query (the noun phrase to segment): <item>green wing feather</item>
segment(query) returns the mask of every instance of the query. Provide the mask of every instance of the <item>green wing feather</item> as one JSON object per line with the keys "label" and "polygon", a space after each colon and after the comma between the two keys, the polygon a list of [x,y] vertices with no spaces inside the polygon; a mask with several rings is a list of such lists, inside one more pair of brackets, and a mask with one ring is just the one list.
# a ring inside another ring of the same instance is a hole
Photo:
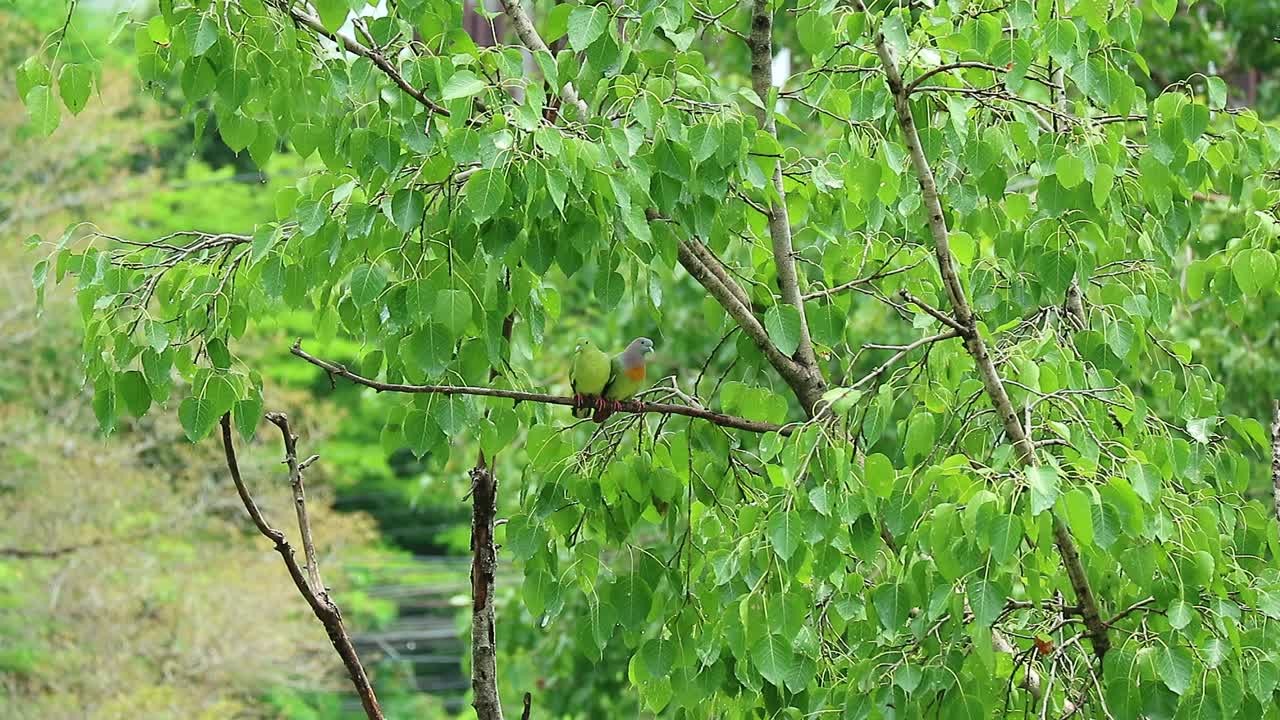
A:
{"label": "green wing feather", "polygon": [[[571,385],[575,394],[588,395],[601,395],[611,377],[611,367],[608,356],[593,346],[585,346],[578,349],[571,364],[570,371]],[[591,416],[591,410],[586,408],[575,408],[572,413],[576,417],[584,418]]]}

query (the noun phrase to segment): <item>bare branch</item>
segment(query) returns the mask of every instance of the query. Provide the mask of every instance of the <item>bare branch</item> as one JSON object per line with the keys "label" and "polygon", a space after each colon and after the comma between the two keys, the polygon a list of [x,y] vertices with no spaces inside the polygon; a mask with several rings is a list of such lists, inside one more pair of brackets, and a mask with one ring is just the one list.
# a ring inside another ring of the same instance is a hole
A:
{"label": "bare branch", "polygon": [[[267,420],[278,427],[282,435],[285,449],[285,462],[288,466],[291,484],[294,496],[294,504],[306,561],[306,567],[312,591],[319,596],[324,596],[327,592],[320,575],[306,504],[305,491],[302,472],[304,468],[298,460],[296,448],[297,435],[292,433],[287,416],[280,412],[270,412],[265,415]],[[310,465],[314,460],[309,458],[305,465]]]}
{"label": "bare branch", "polygon": [[480,720],[500,720],[503,716],[497,691],[495,615],[493,605],[497,559],[493,536],[496,511],[497,479],[481,455],[476,466],[469,471],[473,504],[471,545],[473,553],[471,572],[472,598],[473,603],[471,628],[473,657],[473,705]]}
{"label": "bare branch", "polygon": [[[417,385],[381,382],[363,377],[348,370],[343,366],[314,357],[295,344],[291,350],[292,354],[326,371],[332,376],[338,376],[382,392],[455,395],[466,395],[504,398],[514,400],[577,407],[576,401],[570,397],[495,388],[445,385]],[[759,433],[777,433],[788,435],[794,431],[794,427],[743,418],[713,411],[675,404],[628,401],[621,403],[621,412],[668,414],[682,415],[705,420],[719,426]]]}
{"label": "bare branch", "polygon": [[[1027,436],[1009,397],[977,324],[959,277],[949,242],[949,233],[933,173],[922,147],[898,64],[882,33],[877,29],[875,37],[876,51],[885,70],[885,78],[893,98],[895,112],[919,185],[940,273],[968,351],[974,360],[989,398],[1015,451],[1019,463],[1025,468],[1034,468],[1038,462],[1035,445]],[[1106,625],[1101,619],[1097,603],[1070,531],[1057,513],[1053,513],[1053,535],[1079,605],[1094,652],[1101,659],[1111,647]],[[859,8],[869,15],[865,3],[858,0]]]}
{"label": "bare branch", "polygon": [[963,333],[968,329],[954,318],[915,297],[908,291],[904,289],[900,291],[901,297],[907,302],[915,305],[928,314],[949,327]]}
{"label": "bare branch", "polygon": [[221,417],[221,431],[224,451],[229,471],[241,501],[258,531],[273,542],[284,563],[295,586],[324,626],[350,677],[369,720],[384,720],[384,716],[372,687],[345,627],[338,607],[327,594],[320,594],[313,591],[298,564],[291,546],[282,532],[269,525],[258,508],[242,478],[232,438],[230,413]]}

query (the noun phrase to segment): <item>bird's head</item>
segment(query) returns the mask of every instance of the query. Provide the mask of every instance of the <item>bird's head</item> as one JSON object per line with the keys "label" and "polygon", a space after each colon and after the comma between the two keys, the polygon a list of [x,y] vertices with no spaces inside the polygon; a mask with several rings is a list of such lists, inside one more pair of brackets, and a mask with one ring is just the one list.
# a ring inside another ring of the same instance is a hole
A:
{"label": "bird's head", "polygon": [[645,355],[654,352],[654,344],[652,340],[646,337],[639,337],[632,342],[631,347],[636,351],[643,355]]}
{"label": "bird's head", "polygon": [[581,350],[592,347],[592,343],[590,339],[585,337],[581,337],[576,340],[575,352],[581,351]]}

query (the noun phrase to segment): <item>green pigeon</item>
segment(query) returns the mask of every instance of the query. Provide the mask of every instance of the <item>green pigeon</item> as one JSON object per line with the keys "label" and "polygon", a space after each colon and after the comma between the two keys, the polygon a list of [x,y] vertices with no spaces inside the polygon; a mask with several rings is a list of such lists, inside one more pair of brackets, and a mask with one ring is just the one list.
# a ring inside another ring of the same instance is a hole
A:
{"label": "green pigeon", "polygon": [[609,357],[586,338],[578,338],[575,352],[570,368],[570,379],[576,405],[573,411],[573,417],[586,418],[591,416],[590,408],[580,407],[588,396],[600,397],[610,377],[611,370]]}
{"label": "green pigeon", "polygon": [[646,375],[646,356],[654,351],[653,341],[645,337],[639,337],[632,341],[625,350],[612,359],[610,375],[602,394],[604,400],[614,402],[611,408],[606,401],[596,412],[592,418],[597,422],[602,422],[619,408],[619,402],[631,399],[643,386]]}

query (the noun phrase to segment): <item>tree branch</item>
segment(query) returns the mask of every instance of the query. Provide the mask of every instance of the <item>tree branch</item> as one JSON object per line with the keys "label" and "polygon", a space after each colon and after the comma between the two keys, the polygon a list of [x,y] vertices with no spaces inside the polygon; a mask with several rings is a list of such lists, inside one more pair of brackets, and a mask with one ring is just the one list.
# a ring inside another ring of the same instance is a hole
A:
{"label": "tree branch", "polygon": [[[282,532],[270,526],[262,515],[242,478],[232,439],[231,419],[229,413],[221,417],[221,433],[227,465],[238,494],[250,517],[259,532],[273,542],[284,563],[295,586],[325,628],[330,640],[345,666],[369,720],[385,720],[375,694],[344,625],[339,608],[327,594],[313,591],[298,564],[291,546]],[[287,439],[290,435],[286,420],[280,427]]]}
{"label": "tree branch", "polygon": [[1274,508],[1279,532],[1280,530],[1280,399],[1276,399],[1273,406],[1273,421],[1271,426],[1272,442],[1272,462],[1271,467],[1272,475]]}
{"label": "tree branch", "polygon": [[[271,412],[265,415],[267,420],[278,427],[282,435],[285,448],[285,463],[287,464],[294,496],[294,504],[306,561],[306,567],[312,592],[319,596],[328,594],[321,578],[307,511],[302,469],[297,456],[296,443],[298,436],[292,433],[285,413]],[[306,465],[310,465],[314,461],[309,458]]]}
{"label": "tree branch", "polygon": [[[1025,432],[980,332],[961,283],[949,244],[949,233],[932,170],[925,156],[898,65],[881,32],[877,29],[875,37],[876,51],[885,70],[885,78],[893,98],[895,112],[919,185],[930,231],[934,241],[937,264],[957,322],[962,326],[967,349],[974,360],[986,391],[1023,468],[1034,468],[1038,462],[1035,447]],[[1055,511],[1052,515],[1054,538],[1078,602],[1094,652],[1101,659],[1111,647],[1109,638],[1076,546],[1068,528]],[[859,8],[870,16],[864,2],[858,0]]]}
{"label": "tree branch", "polygon": [[[381,392],[396,392],[414,394],[466,395],[503,398],[514,400],[577,407],[574,398],[547,394],[494,388],[445,385],[417,385],[379,382],[351,372],[341,365],[322,360],[311,355],[296,344],[291,349],[292,354],[326,371],[332,376],[338,376]],[[675,414],[705,420],[719,426],[759,433],[777,433],[789,436],[795,429],[793,425],[780,425],[682,405],[633,401],[621,402],[621,411],[635,413]]]}
{"label": "tree branch", "polygon": [[340,45],[348,52],[368,59],[402,90],[432,112],[444,116],[450,116],[449,111],[429,98],[420,90],[409,84],[394,65],[378,50],[366,47],[353,39],[328,30],[319,19],[295,7],[283,5],[277,1],[276,8],[288,12],[295,22],[304,26]]}
{"label": "tree branch", "polygon": [[497,691],[495,614],[493,605],[497,560],[493,534],[496,511],[497,482],[493,472],[487,465],[482,453],[475,467],[469,471],[473,503],[471,544],[473,555],[471,569],[472,601],[472,673],[473,705],[479,720],[502,720],[503,714]]}
{"label": "tree branch", "polygon": [[[518,37],[529,50],[535,52],[544,52],[550,55],[550,50],[538,33],[531,20],[521,4],[521,0],[501,0],[502,5],[505,13],[510,19]],[[559,91],[567,102],[575,107],[579,114],[582,121],[586,122],[591,116],[590,110],[587,104],[580,96],[571,82],[567,82]]]}
{"label": "tree branch", "polygon": [[[800,320],[800,339],[794,357],[803,369],[813,389],[805,392],[800,398],[808,414],[813,412],[814,395],[820,396],[825,387],[825,382],[819,370],[813,348],[797,276],[781,161],[775,164],[772,181],[776,196],[770,202],[768,220],[774,259],[782,301],[796,309]],[[748,41],[751,53],[751,72],[753,88],[763,103],[768,104],[772,87],[772,17],[769,0],[755,0],[752,10],[751,32]],[[761,113],[761,124],[765,131],[776,137],[776,124],[772,108],[766,107]]]}

